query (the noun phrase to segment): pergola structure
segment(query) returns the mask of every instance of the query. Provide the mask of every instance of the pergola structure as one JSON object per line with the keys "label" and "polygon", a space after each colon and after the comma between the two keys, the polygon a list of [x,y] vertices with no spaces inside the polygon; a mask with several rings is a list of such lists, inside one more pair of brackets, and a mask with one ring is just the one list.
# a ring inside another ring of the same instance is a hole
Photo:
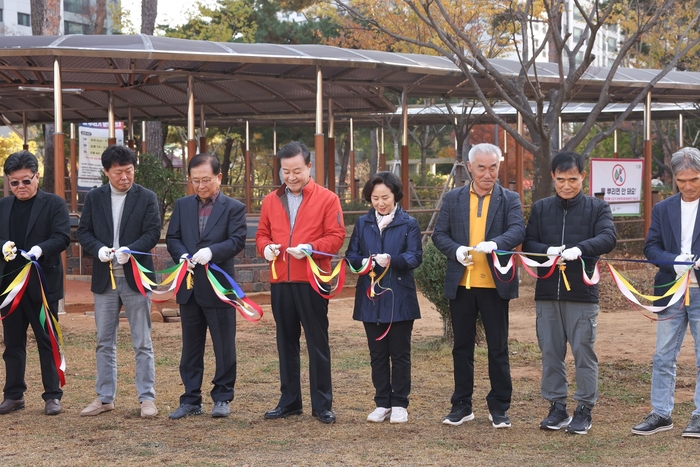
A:
{"label": "pergola structure", "polygon": [[[219,43],[139,35],[127,36],[5,36],[0,39],[0,120],[12,126],[54,122],[56,129],[55,146],[60,152],[66,138],[61,131],[63,122],[110,121],[110,142],[114,143],[114,120],[127,120],[132,145],[134,120],[158,120],[171,123],[187,121],[188,158],[198,150],[195,135],[196,115],[201,126],[254,121],[312,117],[315,125],[315,178],[320,183],[325,183],[326,167],[334,167],[334,119],[359,117],[367,114],[402,111],[401,175],[405,184],[408,180],[408,97],[476,98],[475,91],[460,70],[447,57],[344,49],[319,45],[291,45]],[[671,72],[654,86],[654,101],[659,102],[694,102],[700,99],[700,73]],[[658,72],[651,70],[619,69],[609,87],[613,102],[629,102]],[[582,102],[597,102],[609,69],[590,67],[584,75],[573,99]],[[558,86],[559,74],[556,64],[537,63],[537,78],[544,92]],[[490,63],[506,76],[517,77],[521,69],[520,62],[494,59]],[[56,157],[55,184],[57,193],[65,193],[63,157]],[[474,76],[487,96],[498,98],[497,90],[475,72]],[[246,188],[249,193],[251,178],[250,151],[246,147]],[[651,145],[648,141],[647,177],[644,188],[645,197],[651,173]],[[522,182],[522,148],[516,148],[516,167],[521,167],[518,181]],[[328,160],[324,154],[324,118],[328,125]],[[648,140],[651,98],[648,94],[645,106]],[[327,184],[332,188],[336,180],[330,175]],[[206,140],[200,139],[200,150],[205,150]],[[387,97],[393,93],[400,107]]]}

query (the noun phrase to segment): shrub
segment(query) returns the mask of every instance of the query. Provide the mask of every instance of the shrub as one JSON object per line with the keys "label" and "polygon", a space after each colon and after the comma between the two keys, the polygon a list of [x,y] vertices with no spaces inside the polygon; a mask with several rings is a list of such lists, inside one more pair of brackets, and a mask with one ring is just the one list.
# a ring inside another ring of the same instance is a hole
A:
{"label": "shrub", "polygon": [[449,341],[453,341],[453,332],[451,320],[451,315],[449,307],[449,302],[444,296],[444,281],[446,273],[446,266],[447,262],[446,258],[435,246],[430,239],[424,247],[423,254],[423,260],[421,266],[414,271],[414,276],[419,289],[424,296],[433,304],[443,320],[443,338]]}

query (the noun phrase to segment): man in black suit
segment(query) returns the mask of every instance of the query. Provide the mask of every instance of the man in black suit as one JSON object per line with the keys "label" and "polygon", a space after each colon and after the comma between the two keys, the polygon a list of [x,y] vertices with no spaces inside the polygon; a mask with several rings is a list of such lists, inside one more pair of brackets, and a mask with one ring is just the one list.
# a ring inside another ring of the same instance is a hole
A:
{"label": "man in black suit", "polygon": [[512,425],[507,412],[511,403],[512,387],[508,351],[508,314],[509,300],[518,297],[518,281],[499,278],[494,270],[491,254],[493,250],[512,250],[525,239],[525,227],[519,195],[496,184],[502,151],[495,145],[483,143],[473,146],[469,153],[468,167],[473,179],[469,185],[449,192],[444,198],[432,237],[434,244],[448,258],[445,282],[445,297],[449,299],[454,336],[453,356],[455,388],[451,401],[453,407],[442,423],[455,426],[473,419],[472,402],[474,383],[474,352],[477,316],[481,315],[487,341],[489,374],[491,389],[486,398],[489,410],[489,418],[494,428],[507,428]]}
{"label": "man in black suit", "polygon": [[[233,307],[221,301],[214,292],[206,273],[205,264],[214,263],[232,277],[234,276],[234,258],[244,247],[247,232],[245,206],[240,202],[223,194],[220,189],[222,176],[219,160],[213,155],[204,153],[193,156],[188,165],[188,176],[196,194],[179,199],[175,205],[166,236],[168,250],[175,261],[187,261],[194,272],[194,285],[192,290],[182,286],[177,295],[177,301],[180,305],[183,347],[180,365],[180,373],[185,390],[180,399],[180,406],[169,415],[169,419],[178,419],[191,415],[203,414],[201,388],[204,369],[204,355],[207,327],[210,333],[214,349],[216,365],[211,396],[214,402],[212,417],[225,417],[229,415],[229,403],[233,399],[236,374],[236,354],[235,350],[236,312]],[[219,272],[210,270],[223,286],[229,284]]]}
{"label": "man in black suit", "polygon": [[[0,199],[0,239],[4,260],[0,262],[0,288],[4,291],[30,259],[37,259],[47,282],[45,292],[51,314],[57,319],[58,301],[64,296],[61,254],[70,244],[70,231],[68,211],[64,200],[58,196],[39,190],[38,162],[35,156],[27,151],[20,151],[9,156],[4,165],[4,174],[8,179],[13,196]],[[27,389],[25,380],[27,333],[28,325],[32,326],[39,351],[42,380],[44,388],[45,414],[56,415],[62,412],[61,402],[62,392],[48,330],[43,328],[39,317],[42,304],[40,279],[32,267],[27,287],[17,309],[3,320],[5,350],[3,354],[6,373],[4,400],[0,406],[0,415],[25,408],[24,393]],[[20,250],[27,250],[21,255],[16,254]],[[5,317],[9,307],[1,313]]]}
{"label": "man in black suit", "polygon": [[[159,209],[155,193],[134,183],[136,160],[135,153],[127,147],[111,145],[102,153],[103,171],[110,182],[89,192],[86,197],[77,232],[78,239],[86,252],[93,256],[92,290],[95,302],[95,320],[97,332],[96,364],[97,372],[95,388],[98,397],[81,412],[81,416],[95,416],[114,409],[117,381],[116,346],[120,311],[123,305],[128,322],[136,361],[135,380],[142,418],[154,417],[157,413],[154,388],[155,368],[151,336],[150,298],[141,294],[134,279],[134,274],[127,250],[149,253],[159,240],[161,229]],[[150,270],[155,270],[151,255],[134,255],[138,262]]]}

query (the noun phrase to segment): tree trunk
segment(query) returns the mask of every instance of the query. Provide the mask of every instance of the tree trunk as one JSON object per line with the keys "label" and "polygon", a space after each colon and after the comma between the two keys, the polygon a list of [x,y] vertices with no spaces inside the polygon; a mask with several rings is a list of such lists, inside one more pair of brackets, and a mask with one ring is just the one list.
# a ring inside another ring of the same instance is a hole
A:
{"label": "tree trunk", "polygon": [[54,125],[51,124],[43,125],[45,142],[44,145],[44,163],[43,186],[43,190],[49,193],[54,193],[55,188],[54,177],[55,172],[54,163],[54,155],[55,151],[54,144]]}
{"label": "tree trunk", "polygon": [[227,137],[225,143],[222,166],[222,185],[229,185],[229,170],[231,163],[231,155],[233,144],[233,138]]}
{"label": "tree trunk", "polygon": [[60,12],[61,0],[30,0],[32,35],[60,35]]}
{"label": "tree trunk", "polygon": [[94,35],[102,35],[105,33],[104,28],[106,17],[107,10],[106,5],[106,0],[97,0],[96,6],[95,21],[93,32]]}
{"label": "tree trunk", "polygon": [[369,164],[370,164],[369,175],[371,177],[376,174],[377,170],[378,162],[378,153],[377,128],[370,129],[371,154]]}
{"label": "tree trunk", "polygon": [[[346,180],[347,176],[349,159],[350,145],[349,137],[346,135],[341,145],[342,149],[342,154],[340,160],[340,167],[339,182],[338,193],[341,200],[344,200],[345,195],[346,191],[349,186],[348,182]],[[352,183],[353,179],[349,182]]]}
{"label": "tree trunk", "polygon": [[142,0],[141,10],[142,16],[141,30],[141,34],[154,35],[155,23],[157,15],[157,0]]}
{"label": "tree trunk", "polygon": [[[161,160],[164,158],[163,141],[163,132],[161,124],[159,121],[146,121],[146,135],[141,137],[146,141],[146,152]],[[184,154],[182,159],[186,160],[186,154]]]}

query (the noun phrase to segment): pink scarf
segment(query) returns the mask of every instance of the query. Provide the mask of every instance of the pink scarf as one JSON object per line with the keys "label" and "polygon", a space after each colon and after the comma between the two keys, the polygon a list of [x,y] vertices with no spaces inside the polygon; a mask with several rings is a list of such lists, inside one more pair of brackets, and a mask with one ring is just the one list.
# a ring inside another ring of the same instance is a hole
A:
{"label": "pink scarf", "polygon": [[375,214],[377,222],[380,232],[382,232],[386,226],[390,224],[394,219],[398,204],[395,205],[391,212],[385,215],[381,215],[378,211],[375,210]]}

